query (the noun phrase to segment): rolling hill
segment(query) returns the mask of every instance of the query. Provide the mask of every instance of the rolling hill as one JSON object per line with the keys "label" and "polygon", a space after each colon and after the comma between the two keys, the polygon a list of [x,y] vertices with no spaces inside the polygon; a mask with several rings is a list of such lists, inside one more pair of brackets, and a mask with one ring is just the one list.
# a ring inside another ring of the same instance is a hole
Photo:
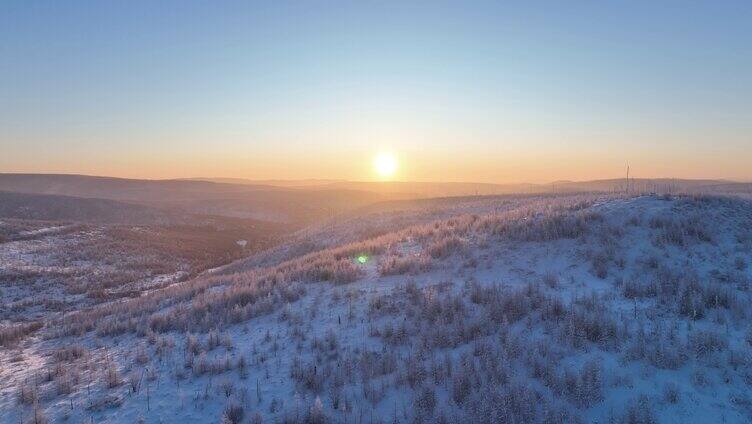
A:
{"label": "rolling hill", "polygon": [[301,190],[265,185],[233,184],[183,180],[142,180],[74,175],[34,174],[0,174],[0,191],[113,200],[144,205],[153,208],[167,209],[181,213],[204,214],[282,222],[297,226],[326,218],[338,213],[389,198],[383,194],[347,189]]}
{"label": "rolling hill", "polygon": [[[228,273],[203,275],[113,303],[109,303],[2,329],[0,360],[11,365],[1,371],[0,412],[15,423],[23,416],[45,416],[53,420],[150,422],[168,417],[185,421],[264,422],[496,422],[561,423],[748,422],[752,417],[750,390],[752,246],[752,210],[749,201],[733,197],[649,195],[563,194],[555,195],[454,199],[362,215],[370,220],[379,217],[379,233],[352,240],[364,221],[355,218],[308,229],[278,250],[260,252],[256,265]],[[322,243],[317,248],[294,252],[305,240]]]}

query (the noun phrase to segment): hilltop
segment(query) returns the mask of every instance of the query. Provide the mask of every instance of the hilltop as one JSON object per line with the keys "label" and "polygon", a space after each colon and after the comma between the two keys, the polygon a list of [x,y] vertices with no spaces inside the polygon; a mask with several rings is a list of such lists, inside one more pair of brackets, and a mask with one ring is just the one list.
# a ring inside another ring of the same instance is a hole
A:
{"label": "hilltop", "polygon": [[748,201],[722,197],[569,195],[477,200],[453,204],[448,217],[436,217],[439,211],[415,213],[410,226],[384,218],[384,234],[352,242],[342,238],[349,224],[316,230],[315,240],[328,230],[332,244],[306,254],[272,256],[239,272],[204,276],[126,300],[58,317],[39,328],[18,329],[31,334],[19,342],[9,342],[1,360],[14,365],[4,371],[0,410],[15,421],[34,412],[58,419],[152,422],[162,416],[190,421],[247,420],[254,422],[585,422],[747,422],[752,416],[749,392],[752,333],[749,326],[752,247],[752,210]]}

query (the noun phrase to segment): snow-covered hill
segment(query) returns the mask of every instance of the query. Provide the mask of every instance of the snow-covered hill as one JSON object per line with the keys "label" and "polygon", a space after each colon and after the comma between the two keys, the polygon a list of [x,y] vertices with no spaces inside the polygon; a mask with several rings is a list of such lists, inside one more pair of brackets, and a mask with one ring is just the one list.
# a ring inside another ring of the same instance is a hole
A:
{"label": "snow-covered hill", "polygon": [[308,233],[324,247],[301,256],[274,253],[235,274],[206,276],[130,299],[71,314],[50,323],[19,345],[0,347],[0,421],[5,422],[194,422],[324,422],[653,423],[751,422],[752,416],[752,344],[750,294],[752,250],[752,203],[740,199],[707,197],[622,197],[570,195],[487,201],[467,208],[457,206],[397,220],[391,231],[367,240],[345,237],[359,228],[357,219]]}

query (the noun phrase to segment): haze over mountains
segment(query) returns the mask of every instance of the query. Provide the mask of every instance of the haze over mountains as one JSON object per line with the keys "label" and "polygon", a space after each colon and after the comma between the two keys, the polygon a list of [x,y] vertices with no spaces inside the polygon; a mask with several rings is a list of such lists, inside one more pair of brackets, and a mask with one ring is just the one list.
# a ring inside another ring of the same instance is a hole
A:
{"label": "haze over mountains", "polygon": [[[0,217],[37,217],[34,219],[126,222],[183,221],[190,214],[221,216],[284,223],[298,226],[329,218],[342,213],[386,201],[442,197],[486,195],[591,192],[626,192],[627,184],[630,192],[711,193],[752,193],[752,184],[720,180],[653,179],[620,179],[581,181],[558,181],[547,184],[501,184],[462,182],[372,182],[333,180],[253,180],[234,178],[210,178],[153,180],[58,174],[0,174]],[[28,194],[23,196],[9,192]]]}
{"label": "haze over mountains", "polygon": [[[367,181],[328,180],[324,179],[290,180],[254,180],[238,178],[202,178],[150,180],[67,174],[36,174],[0,173],[0,190],[42,194],[56,194],[73,196],[145,201],[179,200],[198,197],[210,199],[231,195],[273,191],[296,190],[327,190],[364,191],[420,197],[431,197],[482,194],[498,194],[561,191],[608,191],[623,190],[627,183],[625,178],[579,181],[555,181],[543,184],[525,183],[496,184],[492,183],[458,182]],[[751,183],[714,179],[634,178],[629,178],[629,186],[637,190],[657,189],[669,187],[676,190],[698,190],[719,188],[740,190],[749,187]]]}
{"label": "haze over mountains", "polygon": [[[316,189],[344,189],[368,191],[389,194],[396,194],[415,197],[432,197],[478,195],[525,193],[568,192],[584,192],[595,191],[610,192],[624,190],[627,184],[626,178],[579,181],[555,181],[543,184],[527,183],[510,183],[506,184],[461,182],[368,181],[324,180],[313,179],[307,180],[256,180],[233,178],[192,178],[191,181],[206,181],[250,185],[266,185],[280,187]],[[676,191],[696,191],[722,189],[730,191],[744,191],[752,187],[750,183],[708,179],[641,178],[629,178],[629,186],[636,191],[662,191],[669,189]]]}
{"label": "haze over mountains", "polygon": [[266,185],[233,184],[199,181],[179,180],[144,180],[74,175],[34,174],[0,174],[0,191],[16,192],[41,195],[54,195],[106,199],[139,204],[163,209],[170,212],[216,215],[300,224],[332,215],[338,211],[356,207],[383,199],[381,194],[343,189],[320,191],[306,191]]}

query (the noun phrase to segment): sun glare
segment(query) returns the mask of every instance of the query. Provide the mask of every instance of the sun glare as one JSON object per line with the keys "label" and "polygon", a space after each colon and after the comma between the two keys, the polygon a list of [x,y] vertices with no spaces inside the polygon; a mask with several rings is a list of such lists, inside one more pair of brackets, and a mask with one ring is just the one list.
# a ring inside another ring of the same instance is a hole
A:
{"label": "sun glare", "polygon": [[380,153],[374,158],[373,165],[376,172],[381,178],[388,178],[392,177],[395,173],[397,169],[397,160],[392,154],[388,153]]}

